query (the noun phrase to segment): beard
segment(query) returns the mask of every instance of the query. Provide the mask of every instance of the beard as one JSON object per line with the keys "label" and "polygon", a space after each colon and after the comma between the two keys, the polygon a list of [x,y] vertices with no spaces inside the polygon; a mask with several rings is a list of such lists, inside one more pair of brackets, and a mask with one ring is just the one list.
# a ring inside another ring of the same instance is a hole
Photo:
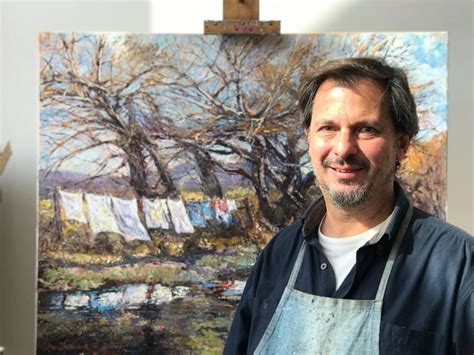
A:
{"label": "beard", "polygon": [[342,208],[350,208],[355,207],[359,205],[363,202],[366,201],[369,196],[369,190],[366,185],[360,187],[353,190],[345,191],[334,191],[329,188],[327,190],[329,199],[336,205]]}
{"label": "beard", "polygon": [[[369,172],[365,185],[359,186],[354,186],[354,188],[343,191],[336,191],[323,181],[318,182],[322,191],[326,192],[329,199],[334,205],[344,209],[357,207],[367,201],[373,196],[383,192],[386,188],[387,185],[392,183],[395,172],[395,164],[393,164],[393,168],[388,171],[370,171],[370,164],[367,160],[357,158],[354,156],[347,156],[345,159],[339,158],[330,159],[328,158],[323,161],[323,167],[328,168],[332,166],[354,165],[362,168]],[[339,179],[338,182],[344,185],[353,186],[354,182],[348,179]]]}

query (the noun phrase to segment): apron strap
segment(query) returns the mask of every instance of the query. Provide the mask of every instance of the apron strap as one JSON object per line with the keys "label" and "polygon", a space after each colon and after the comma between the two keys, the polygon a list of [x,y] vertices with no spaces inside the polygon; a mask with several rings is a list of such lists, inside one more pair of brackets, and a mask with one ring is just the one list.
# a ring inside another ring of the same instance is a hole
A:
{"label": "apron strap", "polygon": [[306,248],[306,242],[304,239],[301,247],[294,265],[287,285],[290,289],[293,289],[298,275],[299,273],[302,262]]}
{"label": "apron strap", "polygon": [[409,200],[409,206],[402,223],[397,234],[393,245],[384,269],[380,283],[378,289],[375,300],[378,301],[382,301],[384,297],[385,292],[391,272],[393,266],[398,254],[399,249],[405,235],[413,214],[413,206],[411,200]]}

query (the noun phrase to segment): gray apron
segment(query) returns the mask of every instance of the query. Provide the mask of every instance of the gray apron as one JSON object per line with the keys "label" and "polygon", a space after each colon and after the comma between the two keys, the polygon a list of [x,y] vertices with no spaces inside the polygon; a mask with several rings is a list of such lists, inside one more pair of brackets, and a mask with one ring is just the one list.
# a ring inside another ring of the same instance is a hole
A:
{"label": "gray apron", "polygon": [[299,272],[306,247],[306,241],[303,242],[289,280],[275,312],[265,332],[256,349],[255,354],[365,354],[379,354],[379,338],[383,299],[390,274],[404,236],[413,213],[413,207],[411,203],[396,237],[384,269],[375,300],[360,300],[342,299],[318,296],[301,292],[294,288],[295,282]]}

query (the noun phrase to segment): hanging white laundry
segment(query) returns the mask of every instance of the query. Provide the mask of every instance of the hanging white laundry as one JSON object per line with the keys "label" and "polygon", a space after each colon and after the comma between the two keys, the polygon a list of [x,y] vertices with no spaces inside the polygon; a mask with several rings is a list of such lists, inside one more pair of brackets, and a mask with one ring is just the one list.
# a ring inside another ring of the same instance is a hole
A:
{"label": "hanging white laundry", "polygon": [[64,212],[64,216],[65,220],[74,220],[85,224],[87,223],[87,219],[83,210],[83,201],[82,192],[69,192],[58,190],[59,196],[58,201],[61,207]]}
{"label": "hanging white laundry", "polygon": [[227,206],[229,211],[232,211],[237,210],[237,205],[235,200],[233,199],[227,199]]}
{"label": "hanging white laundry", "polygon": [[146,230],[139,219],[137,203],[135,199],[126,200],[114,197],[111,197],[112,201],[113,211],[120,229],[126,241],[128,242],[132,240],[139,240],[150,241],[150,238]]}
{"label": "hanging white laundry", "polygon": [[171,218],[174,228],[177,233],[194,233],[194,228],[191,223],[188,215],[186,209],[182,200],[175,200],[167,199],[167,202],[171,216]]}
{"label": "hanging white laundry", "polygon": [[115,218],[115,216],[112,210],[111,201],[110,196],[104,196],[92,194],[86,194],[86,200],[88,208],[88,218],[90,226],[93,236],[95,236],[101,232],[109,232],[114,233],[121,234],[121,232]]}
{"label": "hanging white laundry", "polygon": [[154,199],[156,200],[143,199],[143,206],[146,222],[147,228],[153,228],[170,229],[170,220],[168,207],[165,199]]}

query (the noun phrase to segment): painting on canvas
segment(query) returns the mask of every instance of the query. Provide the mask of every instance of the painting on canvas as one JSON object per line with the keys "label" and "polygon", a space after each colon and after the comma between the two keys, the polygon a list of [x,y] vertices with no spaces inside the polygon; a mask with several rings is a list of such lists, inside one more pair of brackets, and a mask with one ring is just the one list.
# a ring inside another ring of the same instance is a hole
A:
{"label": "painting on canvas", "polygon": [[300,114],[297,107],[296,91],[301,78],[317,66],[335,57],[378,56],[406,70],[418,105],[421,130],[397,174],[417,205],[444,219],[446,209],[447,41],[446,33],[347,33],[269,36],[233,36],[43,33],[40,38],[40,104],[39,249],[37,352],[91,353],[95,352],[220,353],[238,301],[255,258],[275,232],[300,217],[307,205],[320,194],[311,169]]}

